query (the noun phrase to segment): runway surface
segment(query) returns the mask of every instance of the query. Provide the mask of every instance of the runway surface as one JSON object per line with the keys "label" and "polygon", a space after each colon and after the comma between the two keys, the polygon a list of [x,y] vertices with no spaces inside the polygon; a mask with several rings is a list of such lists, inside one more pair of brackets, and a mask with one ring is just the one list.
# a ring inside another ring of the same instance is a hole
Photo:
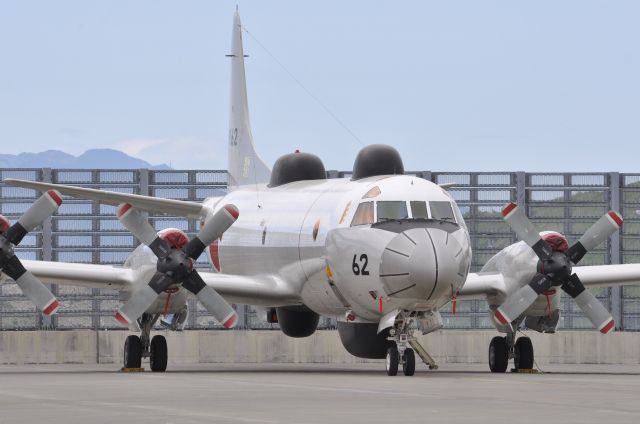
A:
{"label": "runway surface", "polygon": [[165,374],[150,373],[125,374],[117,372],[117,365],[54,365],[0,366],[0,423],[171,423],[472,423],[630,423],[640,421],[640,366],[555,365],[544,367],[545,374],[490,374],[484,365],[444,365],[438,372],[420,368],[414,377],[387,377],[382,364],[342,365],[338,366],[311,364],[252,364],[230,365],[205,364],[197,366],[174,367]]}

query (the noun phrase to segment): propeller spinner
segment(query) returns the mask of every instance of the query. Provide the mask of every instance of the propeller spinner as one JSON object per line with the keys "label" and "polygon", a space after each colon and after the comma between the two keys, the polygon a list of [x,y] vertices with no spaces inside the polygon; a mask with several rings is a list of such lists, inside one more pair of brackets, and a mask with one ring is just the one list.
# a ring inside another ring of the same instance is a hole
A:
{"label": "propeller spinner", "polygon": [[49,190],[36,200],[32,206],[12,226],[4,216],[0,215],[0,270],[14,280],[26,297],[30,300],[46,315],[50,315],[56,312],[59,306],[59,302],[46,286],[30,272],[26,270],[14,251],[15,246],[19,244],[27,234],[39,225],[56,211],[62,202],[61,194],[54,190]]}
{"label": "propeller spinner", "polygon": [[135,209],[129,204],[121,204],[117,210],[117,216],[126,228],[130,230],[138,240],[148,246],[158,258],[156,272],[148,283],[135,292],[127,302],[116,314],[116,320],[126,326],[140,317],[153,303],[160,294],[172,285],[180,284],[195,295],[203,306],[226,328],[231,328],[237,323],[237,315],[234,309],[212,288],[208,286],[193,267],[193,263],[213,241],[219,238],[237,219],[239,215],[238,209],[234,205],[228,204],[219,210],[201,229],[198,235],[188,242],[184,247],[172,246],[165,240],[158,236],[154,229],[139,211]]}
{"label": "propeller spinner", "polygon": [[586,290],[578,276],[572,272],[572,267],[580,261],[587,252],[595,248],[621,227],[623,219],[616,211],[609,211],[587,230],[583,236],[572,246],[568,247],[567,243],[556,243],[552,246],[539,235],[534,226],[521,209],[514,203],[509,203],[502,210],[503,217],[517,235],[521,239],[534,250],[539,259],[536,273],[529,284],[521,288],[511,295],[505,301],[495,312],[496,319],[503,325],[507,325],[520,316],[537,298],[542,293],[554,286],[558,286],[573,298],[581,309],[596,328],[605,334],[614,329],[615,323],[611,315],[590,291]]}

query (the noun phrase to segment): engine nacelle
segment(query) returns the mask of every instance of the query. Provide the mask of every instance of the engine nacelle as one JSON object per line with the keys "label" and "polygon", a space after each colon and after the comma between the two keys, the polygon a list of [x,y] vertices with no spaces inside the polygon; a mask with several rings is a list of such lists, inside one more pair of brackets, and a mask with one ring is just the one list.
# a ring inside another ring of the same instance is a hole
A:
{"label": "engine nacelle", "polygon": [[[537,270],[538,259],[532,249],[522,241],[520,241],[504,248],[489,260],[483,267],[481,272],[499,272],[503,276],[508,295],[509,295],[530,282]],[[527,328],[541,332],[554,332],[558,324],[561,295],[561,289],[553,288],[541,294],[525,312],[525,324]],[[497,330],[504,333],[511,331],[510,326],[501,324],[495,317],[494,313],[497,307],[505,301],[505,296],[499,293],[486,296],[490,307],[489,316]],[[543,239],[551,244],[556,243],[561,239],[566,241],[562,235],[556,232],[546,231],[540,233]]]}
{"label": "engine nacelle", "polygon": [[316,331],[319,321],[319,315],[309,309],[305,306],[288,306],[276,308],[277,319],[281,329],[285,335],[290,337],[299,338],[311,336]]}
{"label": "engine nacelle", "polygon": [[349,353],[357,357],[372,359],[382,359],[386,357],[387,349],[394,343],[386,339],[388,338],[390,329],[386,329],[378,333],[378,323],[348,323],[339,321],[337,324],[338,331],[342,344]]}

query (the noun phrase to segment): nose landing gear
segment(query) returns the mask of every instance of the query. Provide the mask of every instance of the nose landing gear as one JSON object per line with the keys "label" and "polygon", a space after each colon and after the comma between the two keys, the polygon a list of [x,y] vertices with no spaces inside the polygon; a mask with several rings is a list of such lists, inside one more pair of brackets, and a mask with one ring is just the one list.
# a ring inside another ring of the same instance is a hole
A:
{"label": "nose landing gear", "polygon": [[390,329],[388,340],[394,343],[387,349],[386,362],[386,370],[388,376],[396,376],[401,363],[404,376],[414,376],[416,363],[415,356],[416,352],[427,366],[431,369],[437,369],[438,367],[434,360],[420,343],[413,334],[415,329],[413,325],[415,320],[413,317],[403,317],[399,316],[393,328]]}

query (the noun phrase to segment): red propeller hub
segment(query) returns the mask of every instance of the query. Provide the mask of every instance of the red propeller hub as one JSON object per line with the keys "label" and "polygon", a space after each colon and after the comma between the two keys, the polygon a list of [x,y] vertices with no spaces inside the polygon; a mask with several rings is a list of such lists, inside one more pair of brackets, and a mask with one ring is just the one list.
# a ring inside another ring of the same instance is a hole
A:
{"label": "red propeller hub", "polygon": [[2,215],[0,215],[0,234],[2,234],[6,233],[6,232],[10,226],[10,223],[8,219]]}
{"label": "red propeller hub", "polygon": [[565,236],[559,233],[555,232],[550,232],[541,236],[544,241],[551,247],[553,251],[559,252],[563,252],[567,251],[569,247],[568,242]]}
{"label": "red propeller hub", "polygon": [[171,247],[181,250],[189,241],[188,237],[182,230],[176,229],[166,229],[159,232],[158,236],[162,239],[166,241]]}

